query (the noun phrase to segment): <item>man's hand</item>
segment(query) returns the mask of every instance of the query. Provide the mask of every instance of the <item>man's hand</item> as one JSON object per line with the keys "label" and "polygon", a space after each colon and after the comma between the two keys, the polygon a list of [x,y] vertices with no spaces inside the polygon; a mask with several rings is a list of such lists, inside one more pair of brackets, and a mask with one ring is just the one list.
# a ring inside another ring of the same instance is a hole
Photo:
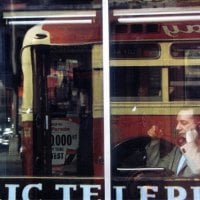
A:
{"label": "man's hand", "polygon": [[147,131],[147,133],[148,135],[153,138],[157,137],[158,138],[162,137],[163,133],[162,128],[161,130],[158,126],[154,125]]}
{"label": "man's hand", "polygon": [[197,131],[194,129],[187,131],[186,134],[186,142],[188,143],[193,142],[197,139],[198,135]]}

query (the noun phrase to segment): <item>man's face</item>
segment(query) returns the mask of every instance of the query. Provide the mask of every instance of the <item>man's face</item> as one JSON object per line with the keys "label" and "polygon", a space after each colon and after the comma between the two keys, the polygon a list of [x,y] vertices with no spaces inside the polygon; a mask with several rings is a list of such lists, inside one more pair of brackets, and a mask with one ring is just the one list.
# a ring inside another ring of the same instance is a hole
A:
{"label": "man's face", "polygon": [[193,116],[193,110],[183,110],[179,112],[177,116],[177,121],[176,132],[178,136],[186,137],[185,136],[187,131],[191,130],[196,128],[196,124],[195,120]]}

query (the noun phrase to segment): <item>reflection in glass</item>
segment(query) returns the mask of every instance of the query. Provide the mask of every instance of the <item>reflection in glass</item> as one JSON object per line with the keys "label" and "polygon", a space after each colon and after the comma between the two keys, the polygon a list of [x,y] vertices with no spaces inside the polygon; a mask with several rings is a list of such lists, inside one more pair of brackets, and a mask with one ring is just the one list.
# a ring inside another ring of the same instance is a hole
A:
{"label": "reflection in glass", "polygon": [[191,66],[185,67],[182,66],[178,67],[170,67],[169,70],[169,91],[170,101],[174,101],[193,100],[199,100],[200,98],[200,87],[199,83],[200,79],[199,74],[200,76],[200,71],[199,66]]}
{"label": "reflection in glass", "polygon": [[[91,106],[90,100],[91,90],[90,69],[87,56],[82,56],[82,54],[87,54],[91,51],[89,47],[85,47],[79,46],[71,48],[67,47],[57,47],[55,46],[49,49],[50,59],[49,67],[47,70],[47,102],[48,112],[51,117],[51,151],[52,175],[64,175],[91,174],[91,161],[92,148],[90,139],[92,130],[89,129]],[[84,128],[87,130],[88,137],[86,137]]]}
{"label": "reflection in glass", "polygon": [[110,78],[111,82],[111,96],[113,101],[119,101],[123,100],[128,101],[157,101],[161,100],[161,96],[160,92],[161,86],[161,69],[157,67],[145,68],[147,67],[112,67],[111,70],[111,74]]}

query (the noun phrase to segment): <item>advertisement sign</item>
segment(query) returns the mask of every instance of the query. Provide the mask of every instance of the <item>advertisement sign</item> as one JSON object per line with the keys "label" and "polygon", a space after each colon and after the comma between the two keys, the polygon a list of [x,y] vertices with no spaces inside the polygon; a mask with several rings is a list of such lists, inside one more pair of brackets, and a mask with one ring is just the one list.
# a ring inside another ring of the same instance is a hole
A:
{"label": "advertisement sign", "polygon": [[52,133],[51,137],[52,153],[52,168],[53,174],[74,173],[76,172],[77,168],[77,152],[79,136],[78,137],[79,131],[79,124],[76,122],[72,121],[72,119],[53,119],[52,122]]}

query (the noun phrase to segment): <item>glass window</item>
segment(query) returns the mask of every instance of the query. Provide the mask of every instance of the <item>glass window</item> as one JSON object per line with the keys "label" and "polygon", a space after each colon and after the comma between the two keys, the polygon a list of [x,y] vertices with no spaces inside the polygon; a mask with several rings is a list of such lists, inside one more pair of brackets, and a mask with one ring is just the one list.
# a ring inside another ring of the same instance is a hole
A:
{"label": "glass window", "polygon": [[[7,77],[2,74],[2,91],[0,81],[0,90],[3,115],[3,123],[0,116],[0,150],[3,150],[0,161],[0,176],[19,176],[19,182],[20,186],[35,182],[31,178],[43,177],[40,181],[41,190],[36,186],[35,192],[26,198],[41,199],[65,199],[64,185],[70,184],[73,188],[69,195],[73,199],[86,198],[86,191],[91,187],[91,191],[95,191],[98,199],[103,199],[104,193],[103,183],[104,179],[103,119],[102,104],[102,70],[101,13],[93,9],[88,11],[88,7],[92,8],[93,4],[83,6],[86,2],[67,4],[61,7],[59,2],[55,5],[49,1],[42,1],[41,5],[24,3],[10,4],[15,8],[22,5],[24,9],[34,9],[11,13],[5,12],[5,23],[0,24],[7,27],[8,40],[3,40],[12,42],[11,47],[4,44],[8,51],[2,50],[0,45],[0,53],[5,52],[9,54],[5,63],[1,60],[5,69],[10,69],[12,75]],[[18,106],[12,104],[18,88],[20,96],[17,96]],[[15,93],[6,94],[6,88],[10,88]],[[22,199],[22,194],[18,191],[15,198]],[[46,12],[46,6],[51,4],[51,12]],[[4,196],[0,195],[1,199],[8,199],[9,192]],[[19,122],[19,127],[15,127],[13,119]],[[52,13],[56,16],[56,20],[52,20]],[[64,6],[67,10],[60,12]],[[10,77],[14,78],[13,85]],[[19,109],[20,115],[15,112]],[[30,176],[25,180],[24,176]],[[18,134],[22,133],[18,139]],[[37,7],[37,11],[33,10]],[[13,134],[15,130],[17,134]]]}
{"label": "glass window", "polygon": [[158,44],[154,43],[139,44],[127,43],[114,43],[116,44],[111,44],[110,49],[110,55],[111,59],[129,59],[142,59],[140,58],[149,59],[158,58],[160,55],[160,48]]}
{"label": "glass window", "polygon": [[161,100],[161,68],[157,67],[111,67],[110,73],[111,73],[110,77],[111,85],[111,97],[112,101],[157,101]]}
{"label": "glass window", "polygon": [[[112,27],[110,47],[110,92],[111,100],[110,105],[111,109],[110,114],[111,118],[110,131],[111,142],[112,180],[113,187],[121,186],[120,194],[125,199],[144,199],[148,198],[163,199],[168,199],[169,189],[166,193],[167,186],[173,193],[173,197],[181,191],[175,190],[175,185],[181,188],[185,188],[186,183],[184,178],[187,177],[189,181],[189,185],[195,183],[193,169],[199,166],[198,155],[193,149],[199,148],[199,115],[200,117],[199,105],[200,89],[199,84],[200,80],[199,39],[199,26],[196,20],[192,21],[189,15],[183,12],[182,7],[178,16],[176,11],[173,15],[169,14],[177,4],[182,5],[188,3],[185,1],[150,1],[141,1],[147,6],[152,8],[141,14],[139,10],[129,11],[125,9],[114,11],[116,23],[116,27]],[[195,136],[192,141],[194,145],[191,156],[186,157],[182,150],[192,143],[187,137]],[[163,7],[159,13],[152,12],[153,7]],[[128,25],[123,27],[124,32],[117,31],[118,25]],[[186,193],[187,198],[193,197],[193,194]],[[113,45],[113,39],[121,41]],[[113,199],[118,195],[114,192],[112,192]],[[167,15],[164,14],[163,10],[168,11]],[[188,164],[193,159],[193,165]],[[200,15],[196,13],[194,19]],[[164,184],[165,191],[161,190]],[[192,9],[191,14],[196,9]],[[152,49],[150,44],[153,44]]]}
{"label": "glass window", "polygon": [[[199,12],[200,0],[108,0],[103,2],[99,0],[3,0],[0,4],[1,15],[0,32],[0,174],[1,186],[0,199],[80,199],[124,200],[133,199],[190,199],[199,197],[199,146],[194,146],[190,150],[197,150],[192,157],[196,156],[192,163],[185,166],[179,171],[178,165],[179,161],[171,152],[177,153],[181,156],[178,145],[186,145],[179,142],[185,142],[194,145],[199,144],[198,131],[199,122],[200,74]],[[177,127],[185,124],[176,117],[181,108],[187,109],[192,107],[192,126],[183,133]],[[109,10],[108,19],[103,10],[108,4]],[[171,157],[171,161],[165,160],[165,156]],[[166,162],[158,166],[160,160]],[[184,156],[187,160],[186,165],[191,160]]]}
{"label": "glass window", "polygon": [[[90,64],[91,50],[91,46],[82,46],[64,47],[55,46],[50,48],[48,56],[50,60],[49,66],[47,70],[47,103],[48,109],[47,111],[51,117],[51,142],[52,160],[51,158],[52,166],[52,173],[54,176],[63,174],[64,175],[75,175],[79,174],[86,175],[91,175],[92,169],[92,130],[90,129],[91,117],[90,119],[91,107],[91,68]],[[88,131],[87,140],[81,136],[85,132],[80,130],[84,127]],[[59,169],[58,165],[62,166]],[[85,147],[83,152],[83,146]]]}
{"label": "glass window", "polygon": [[172,101],[176,101],[176,100],[180,101],[189,100],[199,100],[200,98],[200,87],[199,83],[200,79],[199,74],[200,76],[200,70],[199,66],[191,66],[185,67],[181,66],[179,67],[170,67],[169,70],[169,92],[170,100]]}
{"label": "glass window", "polygon": [[[22,170],[20,156],[21,134],[21,120],[19,114],[19,108],[21,97],[20,89],[22,84],[21,79],[20,70],[17,72],[15,72],[15,81],[13,74],[14,69],[11,61],[11,57],[16,58],[15,56],[19,51],[12,50],[12,40],[10,36],[11,30],[3,24],[0,24],[0,72],[1,70],[0,77],[0,176],[4,177],[7,176],[18,176],[22,175]],[[16,45],[18,45],[18,41],[16,41]],[[20,60],[17,58],[17,62]],[[18,67],[17,63],[16,65],[15,67]]]}
{"label": "glass window", "polygon": [[200,51],[199,53],[200,47],[200,43],[196,42],[195,43],[191,42],[188,42],[184,43],[175,43],[171,45],[171,49],[170,50],[173,57],[178,58],[183,58],[185,57],[190,58],[194,58],[199,59],[200,57]]}

